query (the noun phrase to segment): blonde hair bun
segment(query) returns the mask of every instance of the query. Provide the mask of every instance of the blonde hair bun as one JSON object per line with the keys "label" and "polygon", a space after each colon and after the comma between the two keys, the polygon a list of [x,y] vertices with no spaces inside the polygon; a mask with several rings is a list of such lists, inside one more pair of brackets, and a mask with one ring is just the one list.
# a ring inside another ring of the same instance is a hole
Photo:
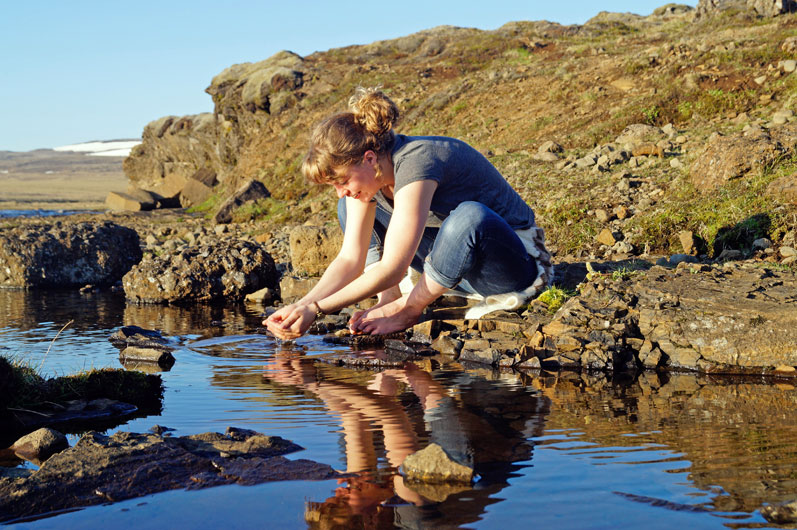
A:
{"label": "blonde hair bun", "polygon": [[398,121],[400,116],[399,108],[390,98],[381,91],[381,87],[367,87],[358,86],[354,94],[349,100],[349,107],[358,123],[368,132],[380,138],[389,133]]}

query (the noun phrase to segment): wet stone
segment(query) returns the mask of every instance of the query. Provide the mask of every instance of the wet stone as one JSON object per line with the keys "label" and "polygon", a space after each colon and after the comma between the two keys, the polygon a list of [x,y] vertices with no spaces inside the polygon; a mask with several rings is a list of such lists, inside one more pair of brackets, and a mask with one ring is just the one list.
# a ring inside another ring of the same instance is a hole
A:
{"label": "wet stone", "polygon": [[41,428],[33,432],[24,436],[15,442],[11,448],[18,457],[32,462],[38,464],[46,460],[54,454],[70,447],[65,435],[58,431],[48,428]]}
{"label": "wet stone", "polygon": [[797,500],[789,502],[775,505],[769,505],[764,507],[760,510],[762,515],[767,521],[778,524],[790,524],[797,523]]}
{"label": "wet stone", "polygon": [[169,341],[158,331],[145,329],[138,326],[124,326],[115,332],[109,337],[109,341],[117,347],[134,346],[144,348],[153,348],[171,351],[173,348],[169,345]]}
{"label": "wet stone", "polygon": [[226,434],[206,433],[182,437],[162,437],[156,434],[121,432],[108,436],[92,431],[88,432],[72,447],[53,456],[27,478],[0,481],[0,521],[7,520],[76,507],[123,500],[175,489],[194,489],[226,484],[240,484],[249,485],[278,480],[323,480],[341,476],[330,467],[306,460],[291,461],[280,456],[301,449],[298,445],[278,437],[270,437],[253,431],[229,429]]}
{"label": "wet stone", "polygon": [[415,481],[431,483],[470,483],[473,477],[473,468],[461,464],[453,460],[442,447],[434,443],[432,443],[424,449],[408,456],[401,465],[401,473],[410,481]]}
{"label": "wet stone", "polygon": [[432,348],[424,344],[417,342],[392,339],[386,339],[384,342],[385,349],[393,352],[404,353],[417,356],[424,356],[435,355],[437,352]]}
{"label": "wet stone", "polygon": [[134,346],[128,346],[120,352],[120,360],[125,364],[132,362],[144,362],[157,364],[161,366],[168,367],[172,366],[175,361],[174,357],[171,352],[166,350],[153,348],[145,348]]}

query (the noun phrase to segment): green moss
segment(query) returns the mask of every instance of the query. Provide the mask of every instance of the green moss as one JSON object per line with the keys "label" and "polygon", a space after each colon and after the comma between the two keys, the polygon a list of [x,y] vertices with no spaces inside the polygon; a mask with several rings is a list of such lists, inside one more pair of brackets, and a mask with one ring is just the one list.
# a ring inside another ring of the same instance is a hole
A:
{"label": "green moss", "polygon": [[551,286],[540,294],[537,299],[547,305],[548,311],[552,314],[557,312],[569,298],[573,296],[573,294],[557,286]]}
{"label": "green moss", "polygon": [[245,204],[233,212],[233,221],[239,223],[254,220],[267,220],[274,223],[282,223],[286,222],[290,219],[291,215],[285,202],[271,197],[270,197]]}

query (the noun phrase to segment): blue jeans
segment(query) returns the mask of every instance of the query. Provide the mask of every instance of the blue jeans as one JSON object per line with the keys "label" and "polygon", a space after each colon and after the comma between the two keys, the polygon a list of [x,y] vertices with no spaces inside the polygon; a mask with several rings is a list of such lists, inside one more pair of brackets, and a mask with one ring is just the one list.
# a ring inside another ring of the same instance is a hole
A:
{"label": "blue jeans", "polygon": [[[432,280],[445,287],[484,296],[522,290],[528,287],[537,277],[537,266],[535,261],[527,252],[520,239],[506,221],[489,208],[478,202],[468,201],[462,203],[450,213],[439,228],[426,227],[411,264],[416,271],[426,273]],[[365,265],[374,263],[380,260],[386,232],[392,214],[377,204],[374,227]],[[338,201],[338,215],[341,228],[345,231],[346,217],[345,198]]]}

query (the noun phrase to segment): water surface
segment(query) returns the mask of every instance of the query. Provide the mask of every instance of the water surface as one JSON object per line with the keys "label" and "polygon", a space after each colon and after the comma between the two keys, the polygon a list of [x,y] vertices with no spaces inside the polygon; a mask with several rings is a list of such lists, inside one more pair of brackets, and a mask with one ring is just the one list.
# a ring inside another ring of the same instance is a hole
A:
{"label": "water surface", "polygon": [[[273,483],[250,487],[231,486],[191,492],[173,491],[109,505],[91,507],[24,523],[31,528],[92,528],[103,525],[149,528],[222,525],[235,528],[269,525],[284,527],[516,527],[522,521],[539,528],[743,528],[769,526],[757,511],[762,505],[797,498],[797,429],[795,388],[754,379],[733,380],[647,373],[635,378],[610,378],[600,375],[499,372],[479,367],[426,362],[378,372],[320,363],[314,358],[341,349],[309,336],[287,346],[257,332],[263,308],[221,305],[186,308],[129,305],[115,295],[0,290],[0,352],[20,357],[51,376],[89,367],[119,367],[118,352],[106,339],[118,326],[134,324],[176,337],[180,343],[173,369],[162,373],[166,390],[162,415],[134,419],[112,430],[145,431],[157,424],[175,429],[174,435],[187,435],[237,426],[287,438],[306,448],[288,457],[312,459],[356,475],[343,481]],[[474,466],[480,478],[473,488],[417,486],[405,483],[396,470],[405,456],[432,442],[438,443],[458,459]]]}

